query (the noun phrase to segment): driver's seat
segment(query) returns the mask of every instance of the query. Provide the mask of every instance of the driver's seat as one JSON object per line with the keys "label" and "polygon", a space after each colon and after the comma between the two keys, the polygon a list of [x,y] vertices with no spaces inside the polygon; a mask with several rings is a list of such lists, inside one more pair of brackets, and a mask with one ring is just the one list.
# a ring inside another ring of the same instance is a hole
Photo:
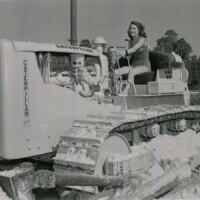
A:
{"label": "driver's seat", "polygon": [[[134,76],[134,81],[135,85],[147,84],[148,82],[153,81],[154,81],[155,77],[155,73],[152,71],[149,71],[142,73]],[[128,75],[126,74],[124,75],[122,75],[122,79],[125,80],[129,79],[128,78]]]}
{"label": "driver's seat", "polygon": [[155,75],[156,74],[152,71],[147,71],[149,72],[145,72],[141,74],[135,75],[134,82],[136,85],[143,84],[147,84],[149,82],[154,81]]}

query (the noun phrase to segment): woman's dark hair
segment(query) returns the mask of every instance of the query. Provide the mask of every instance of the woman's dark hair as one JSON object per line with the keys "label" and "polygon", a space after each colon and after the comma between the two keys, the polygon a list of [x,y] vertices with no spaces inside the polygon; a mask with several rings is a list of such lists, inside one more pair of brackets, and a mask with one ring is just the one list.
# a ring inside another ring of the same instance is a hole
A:
{"label": "woman's dark hair", "polygon": [[[145,27],[139,22],[135,21],[131,21],[131,22],[129,26],[130,28],[130,25],[133,25],[137,26],[139,33],[138,32],[139,36],[145,37],[143,38],[147,38],[147,36],[145,32]],[[132,37],[129,32],[129,30],[127,31],[129,38],[133,39],[132,38]]]}

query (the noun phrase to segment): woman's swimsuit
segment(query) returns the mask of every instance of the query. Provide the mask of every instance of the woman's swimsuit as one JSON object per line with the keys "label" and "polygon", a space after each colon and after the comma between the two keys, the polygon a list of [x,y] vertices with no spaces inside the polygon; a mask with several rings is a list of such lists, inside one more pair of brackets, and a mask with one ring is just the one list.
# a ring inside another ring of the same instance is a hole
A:
{"label": "woman's swimsuit", "polygon": [[[138,49],[138,50],[131,54],[130,55],[130,63],[132,67],[141,66],[145,66],[150,70],[149,52],[148,48],[148,44],[146,40],[145,41],[145,42],[143,46]],[[132,40],[129,41],[129,48],[135,47],[133,46],[139,41],[140,37],[138,37],[138,39],[134,41]]]}

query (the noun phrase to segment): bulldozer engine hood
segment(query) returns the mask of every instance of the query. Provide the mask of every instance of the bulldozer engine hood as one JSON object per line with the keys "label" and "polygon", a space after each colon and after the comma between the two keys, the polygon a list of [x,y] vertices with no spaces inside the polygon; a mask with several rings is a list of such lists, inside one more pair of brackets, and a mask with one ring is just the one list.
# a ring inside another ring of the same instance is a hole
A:
{"label": "bulldozer engine hood", "polygon": [[59,52],[68,53],[83,54],[85,55],[98,57],[100,56],[100,52],[91,48],[84,47],[78,46],[69,45],[65,44],[52,44],[44,43],[26,42],[16,41],[12,41],[15,51],[20,52],[42,52],[40,51],[47,52]]}

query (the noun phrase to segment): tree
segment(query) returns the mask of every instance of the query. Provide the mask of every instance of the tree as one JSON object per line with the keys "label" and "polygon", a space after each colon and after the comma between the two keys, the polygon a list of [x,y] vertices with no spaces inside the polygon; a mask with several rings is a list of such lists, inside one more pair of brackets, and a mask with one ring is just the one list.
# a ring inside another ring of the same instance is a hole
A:
{"label": "tree", "polygon": [[178,34],[173,30],[168,30],[168,32],[167,30],[165,34],[166,36],[172,38],[175,42],[178,38]]}
{"label": "tree", "polygon": [[163,37],[157,40],[157,47],[155,48],[160,48],[162,52],[164,52],[169,53],[173,51],[173,46],[174,42],[173,38],[169,37]]}
{"label": "tree", "polygon": [[163,52],[170,53],[173,51],[174,51],[179,55],[181,56],[183,60],[188,60],[190,57],[191,52],[192,54],[192,48],[190,44],[183,38],[178,39],[178,34],[173,30],[168,30],[167,32],[166,30],[165,36],[157,40],[157,45],[154,49],[154,50]]}
{"label": "tree", "polygon": [[88,39],[85,39],[81,40],[81,41],[79,46],[92,48],[92,45]]}
{"label": "tree", "polygon": [[198,57],[195,55],[193,55],[190,60],[187,60],[186,63],[186,67],[189,73],[189,77],[188,84],[189,88],[195,90],[195,89],[199,89],[200,87],[200,82],[199,78],[200,74],[200,58],[196,58]]}
{"label": "tree", "polygon": [[180,38],[182,39],[177,40],[174,45],[174,50],[177,54],[181,56],[183,60],[189,60],[190,56],[190,55],[192,52],[192,48],[190,44],[186,42],[184,38]]}
{"label": "tree", "polygon": [[174,30],[168,30],[167,32],[166,30],[165,36],[160,38],[160,39],[157,40],[157,46],[155,48],[159,49],[157,50],[161,49],[159,50],[163,52],[169,53],[173,51],[173,44],[177,41],[178,35]]}

